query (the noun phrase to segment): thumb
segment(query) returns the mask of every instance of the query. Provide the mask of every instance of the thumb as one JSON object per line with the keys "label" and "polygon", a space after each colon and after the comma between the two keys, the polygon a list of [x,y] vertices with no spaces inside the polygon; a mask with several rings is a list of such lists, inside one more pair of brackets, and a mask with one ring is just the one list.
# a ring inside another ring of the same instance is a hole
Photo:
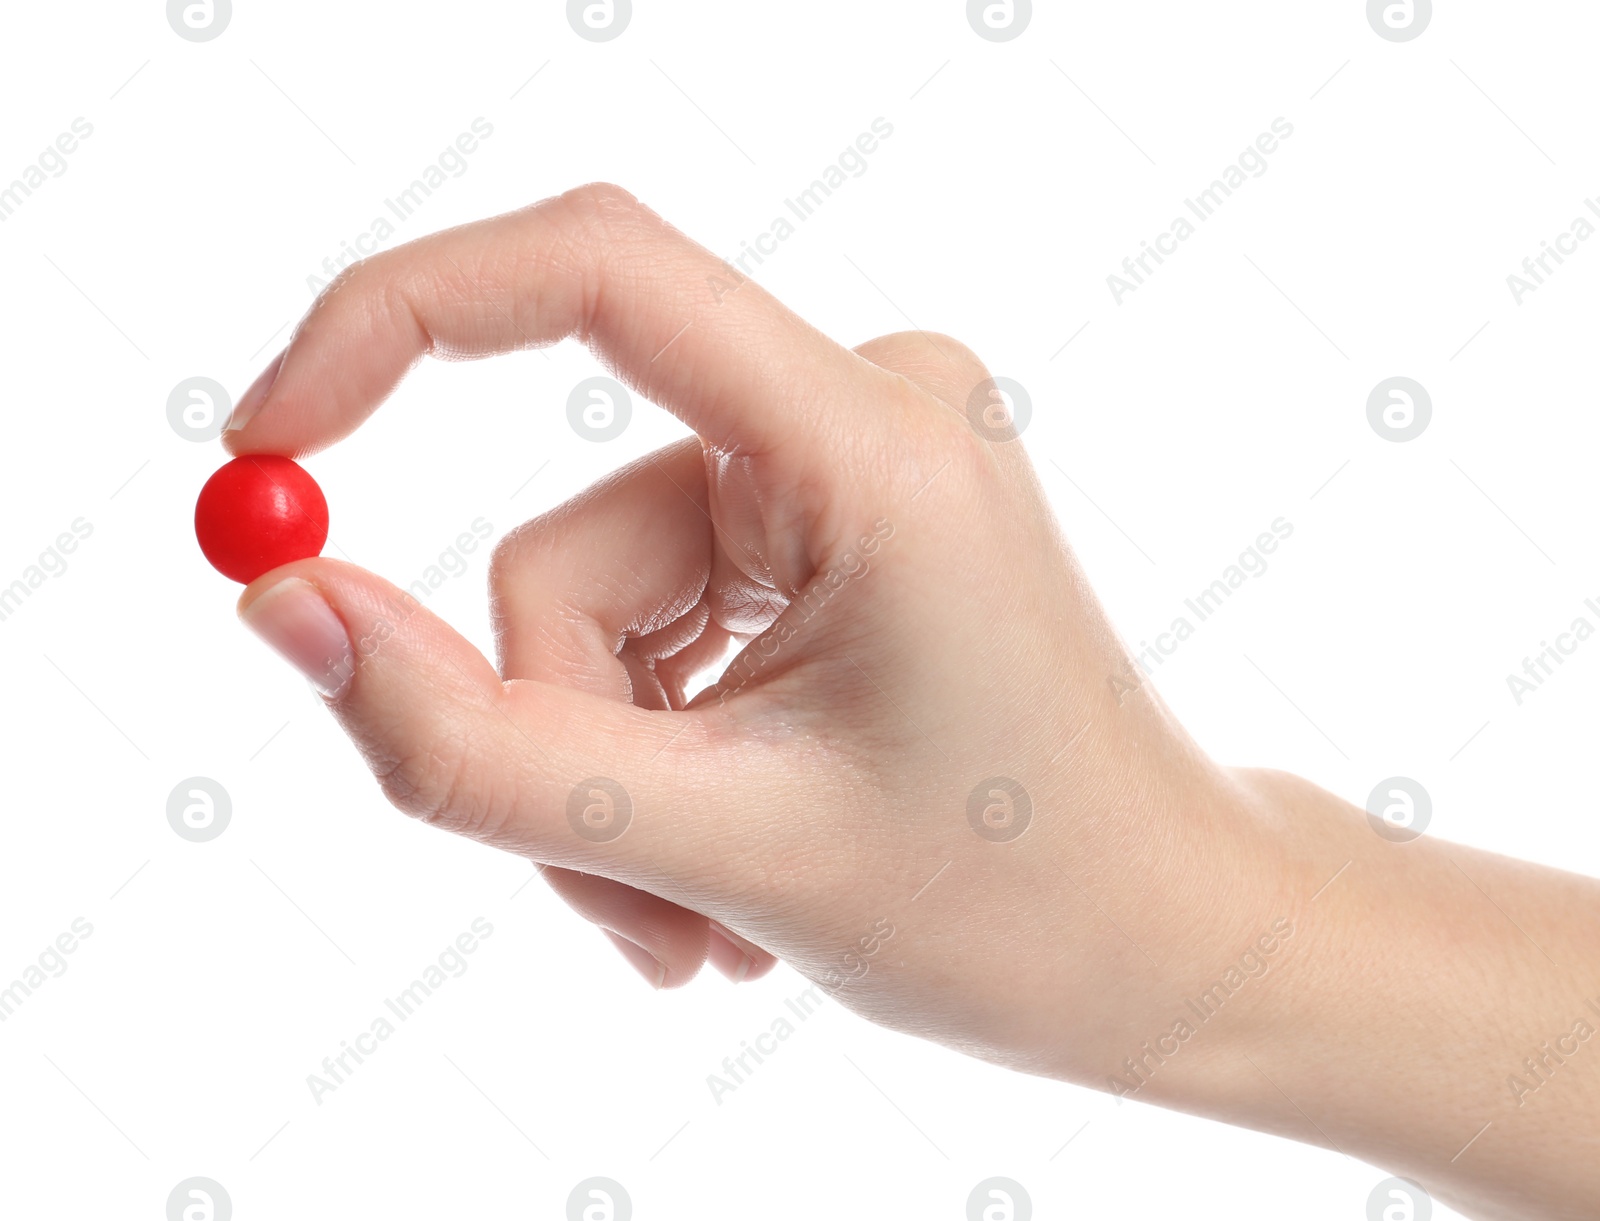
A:
{"label": "thumb", "polygon": [[246,588],[239,602],[240,619],[308,678],[355,743],[393,805],[423,821],[541,861],[606,876],[677,899],[688,885],[701,900],[712,861],[726,852],[725,837],[707,814],[714,793],[700,791],[699,777],[716,777],[725,765],[704,757],[716,735],[706,723],[716,712],[657,712],[545,682],[503,681],[480,651],[406,592],[356,566],[320,557],[281,567]]}

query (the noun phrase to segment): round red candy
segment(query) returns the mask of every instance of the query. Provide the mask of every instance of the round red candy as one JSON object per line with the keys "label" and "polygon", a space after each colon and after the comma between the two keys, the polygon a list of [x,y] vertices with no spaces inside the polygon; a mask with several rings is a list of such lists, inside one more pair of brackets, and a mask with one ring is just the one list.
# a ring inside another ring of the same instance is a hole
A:
{"label": "round red candy", "polygon": [[319,486],[305,470],[288,458],[269,455],[251,455],[235,459],[216,471],[202,488],[195,510],[195,529],[200,548],[213,567],[232,580],[245,584],[284,564],[319,555],[327,538],[329,519],[327,503]]}

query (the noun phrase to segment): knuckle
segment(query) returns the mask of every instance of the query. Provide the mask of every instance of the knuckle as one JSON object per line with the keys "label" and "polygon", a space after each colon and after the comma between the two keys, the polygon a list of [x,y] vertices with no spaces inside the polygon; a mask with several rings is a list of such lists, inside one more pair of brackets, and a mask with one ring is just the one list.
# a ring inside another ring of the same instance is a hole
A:
{"label": "knuckle", "polygon": [[489,583],[492,590],[499,592],[507,588],[519,562],[519,555],[523,546],[525,526],[510,531],[497,542],[491,553],[489,565]]}
{"label": "knuckle", "polygon": [[586,218],[607,227],[636,221],[648,211],[632,192],[615,184],[601,181],[582,185],[567,192],[560,197],[563,203],[577,210]]}
{"label": "knuckle", "polygon": [[519,630],[519,626],[536,617],[535,600],[530,597],[529,576],[540,569],[532,550],[537,537],[529,528],[530,523],[525,523],[504,536],[496,545],[491,554],[488,572],[489,607],[491,623],[503,663],[507,641]]}
{"label": "knuckle", "polygon": [[958,457],[965,453],[982,453],[982,444],[967,419],[967,394],[956,392],[959,385],[929,384],[903,375],[898,383],[899,397],[897,408],[900,415],[910,426],[908,430],[913,441],[927,456]]}
{"label": "knuckle", "polygon": [[562,550],[564,515],[558,508],[521,524],[502,537],[491,552],[488,577],[491,593],[494,597],[502,599],[515,595],[529,586],[531,580],[553,563]]}
{"label": "knuckle", "polygon": [[343,307],[352,295],[350,288],[359,276],[364,278],[366,260],[359,260],[342,267],[321,289],[291,335],[290,346],[303,334],[323,320],[322,316],[337,307]]}
{"label": "knuckle", "polygon": [[566,270],[575,273],[581,301],[576,337],[588,344],[594,331],[606,281],[618,269],[651,257],[653,245],[658,242],[666,228],[664,221],[624,188],[608,182],[595,182],[569,190],[555,201],[553,214],[557,230],[555,245]]}
{"label": "knuckle", "polygon": [[934,349],[938,363],[957,381],[975,384],[991,375],[980,355],[960,340],[943,333],[929,332],[924,338]]}
{"label": "knuckle", "polygon": [[441,774],[438,758],[431,751],[420,754],[407,753],[373,765],[374,774],[383,793],[392,805],[403,812],[426,822],[432,822],[442,810],[441,792],[454,787],[446,783],[442,791],[438,779]]}
{"label": "knuckle", "polygon": [[475,838],[492,837],[499,829],[492,804],[483,800],[471,780],[467,757],[458,749],[429,747],[399,755],[374,767],[374,773],[385,796],[397,809],[430,826]]}
{"label": "knuckle", "polygon": [[907,331],[880,336],[857,348],[858,353],[873,363],[897,373],[925,388],[936,388],[942,393],[947,389],[975,386],[991,375],[983,361],[973,350],[957,339],[939,332]]}
{"label": "knuckle", "polygon": [[932,400],[931,406],[925,405],[917,427],[911,431],[908,448],[916,455],[920,468],[932,473],[948,465],[952,479],[940,479],[929,491],[940,498],[952,488],[971,489],[982,486],[1002,469],[995,445],[980,434],[969,417],[967,396],[963,393],[958,400],[928,390],[925,395]]}
{"label": "knuckle", "polygon": [[323,299],[332,299],[348,289],[352,283],[366,275],[370,267],[368,259],[360,259],[341,268],[327,284],[322,293]]}
{"label": "knuckle", "polygon": [[992,375],[973,350],[949,336],[935,333],[903,332],[877,339],[857,350],[861,355],[884,370],[890,385],[889,405],[899,420],[902,443],[908,441],[924,461],[931,461],[937,466],[949,460],[974,475],[995,469],[998,456],[973,421],[973,405]]}

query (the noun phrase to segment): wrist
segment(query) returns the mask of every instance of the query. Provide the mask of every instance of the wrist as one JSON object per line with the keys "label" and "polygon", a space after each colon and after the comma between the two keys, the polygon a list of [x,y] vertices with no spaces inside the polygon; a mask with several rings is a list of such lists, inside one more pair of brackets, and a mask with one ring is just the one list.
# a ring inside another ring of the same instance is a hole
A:
{"label": "wrist", "polygon": [[1341,957],[1318,922],[1316,904],[1350,856],[1340,845],[1345,804],[1291,775],[1221,768],[1206,820],[1213,843],[1186,849],[1184,897],[1168,914],[1174,925],[1160,973],[1161,1001],[1141,1015],[1143,1026],[1124,1035],[1126,1047],[1095,1084],[1121,1099],[1137,1099],[1317,1142],[1318,1132],[1302,1118],[1286,1127],[1283,1112],[1295,1115],[1273,1073],[1275,1054],[1303,1018],[1303,1007],[1327,1002],[1345,986],[1330,970]]}
{"label": "wrist", "polygon": [[1022,990],[1045,1004],[1036,1029],[1042,1052],[1030,1069],[1124,1097],[1205,1112],[1223,1064],[1238,1065],[1237,1047],[1255,1040],[1272,1019],[1262,1004],[1284,966],[1299,956],[1303,933],[1299,914],[1306,887],[1287,857],[1275,818],[1248,778],[1218,766],[1196,753],[1161,769],[1141,769],[1141,775],[1164,777],[1143,792],[1124,799],[1134,813],[1122,817],[1114,835],[1094,835],[1095,849],[1076,836],[1059,846],[1055,908],[1065,914],[1055,933],[1072,947],[1055,960],[1059,974],[1044,987]]}
{"label": "wrist", "polygon": [[[1249,893],[1220,906],[1237,925],[1275,913],[1293,923],[1260,975],[1235,989],[1203,1023],[1188,1009],[1193,1032],[1177,1053],[1154,1065],[1131,1096],[1340,1151],[1413,1178],[1440,1200],[1479,1218],[1589,1216],[1600,1193],[1600,1167],[1564,1152],[1573,1132],[1592,1132],[1600,1118],[1600,1087],[1585,1055],[1600,1055],[1600,1040],[1568,1039],[1574,1055],[1540,1060],[1541,1042],[1570,1035],[1579,1019],[1600,1031],[1600,964],[1580,914],[1600,906],[1600,884],[1423,836],[1402,844],[1375,833],[1364,811],[1298,777],[1270,771],[1232,771],[1249,864]],[[1215,976],[1194,957],[1192,979]]]}

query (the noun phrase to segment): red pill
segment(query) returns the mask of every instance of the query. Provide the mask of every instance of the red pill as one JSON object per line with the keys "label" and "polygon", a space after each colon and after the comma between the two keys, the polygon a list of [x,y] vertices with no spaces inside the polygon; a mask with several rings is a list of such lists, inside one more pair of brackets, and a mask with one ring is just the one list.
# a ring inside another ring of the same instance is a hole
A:
{"label": "red pill", "polygon": [[329,519],[327,503],[319,486],[305,470],[288,458],[269,455],[249,455],[232,460],[213,474],[201,490],[195,510],[195,529],[200,548],[213,567],[234,581],[245,584],[281,565],[318,555],[327,539]]}

